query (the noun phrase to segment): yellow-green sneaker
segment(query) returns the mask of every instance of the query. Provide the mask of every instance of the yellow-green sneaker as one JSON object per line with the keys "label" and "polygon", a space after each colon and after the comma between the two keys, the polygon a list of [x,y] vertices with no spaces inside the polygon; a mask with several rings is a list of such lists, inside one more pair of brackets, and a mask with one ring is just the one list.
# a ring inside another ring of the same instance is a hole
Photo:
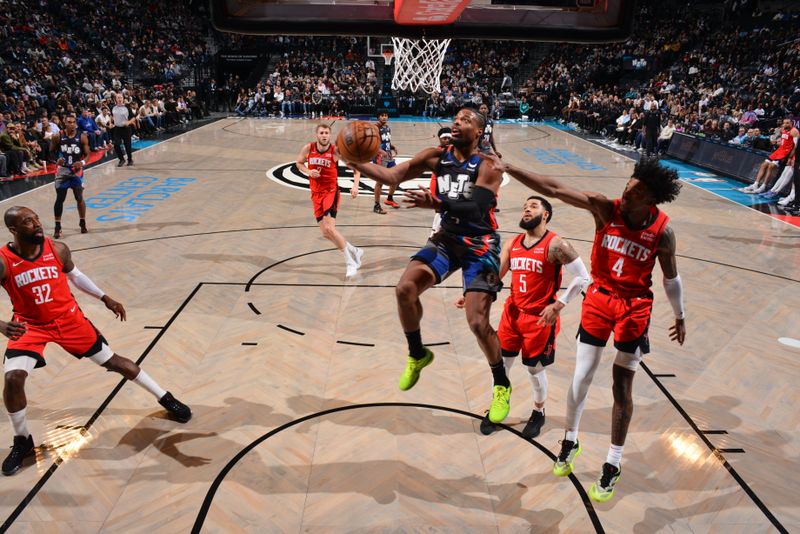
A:
{"label": "yellow-green sneaker", "polygon": [[581,454],[582,450],[579,442],[564,439],[561,443],[562,447],[553,468],[553,472],[556,476],[563,477],[569,476],[572,472],[574,468],[574,460]]}
{"label": "yellow-green sneaker", "polygon": [[409,355],[405,369],[399,380],[399,390],[406,391],[412,388],[417,382],[420,376],[421,370],[432,362],[434,358],[434,353],[425,347],[425,356],[417,360]]}
{"label": "yellow-green sneaker", "polygon": [[510,383],[508,387],[497,385],[493,386],[493,397],[488,415],[489,419],[492,423],[501,423],[507,416],[510,410],[510,397],[512,390]]}
{"label": "yellow-green sneaker", "polygon": [[621,474],[621,469],[608,463],[604,463],[600,477],[589,489],[589,497],[594,501],[603,503],[608,501],[613,498],[616,486]]}

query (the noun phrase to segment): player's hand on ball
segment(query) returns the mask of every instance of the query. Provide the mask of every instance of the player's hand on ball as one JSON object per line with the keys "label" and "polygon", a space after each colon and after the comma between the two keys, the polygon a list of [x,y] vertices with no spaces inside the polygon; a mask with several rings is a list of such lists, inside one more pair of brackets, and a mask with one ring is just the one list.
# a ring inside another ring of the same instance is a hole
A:
{"label": "player's hand on ball", "polygon": [[557,301],[545,307],[540,314],[540,318],[537,322],[538,325],[551,325],[555,323],[560,314],[561,309],[563,309],[564,305],[563,303],[557,300]]}
{"label": "player's hand on ball", "polygon": [[102,299],[108,309],[114,313],[117,318],[120,318],[121,321],[126,321],[126,312],[122,304],[116,301],[107,295],[104,295]]}
{"label": "player's hand on ball", "polygon": [[465,298],[462,294],[454,303],[455,307],[461,309],[465,308]]}
{"label": "player's hand on ball", "polygon": [[0,321],[0,332],[7,337],[12,340],[16,340],[20,338],[27,330],[27,325],[24,323],[12,321],[8,322],[4,322]]}
{"label": "player's hand on ball", "polygon": [[670,329],[669,333],[671,341],[677,341],[681,346],[684,343],[686,335],[685,320],[676,318],[674,325]]}
{"label": "player's hand on ball", "polygon": [[405,205],[406,208],[424,208],[437,210],[441,205],[441,201],[436,197],[425,187],[421,187],[417,190],[404,191],[405,197],[402,201]]}

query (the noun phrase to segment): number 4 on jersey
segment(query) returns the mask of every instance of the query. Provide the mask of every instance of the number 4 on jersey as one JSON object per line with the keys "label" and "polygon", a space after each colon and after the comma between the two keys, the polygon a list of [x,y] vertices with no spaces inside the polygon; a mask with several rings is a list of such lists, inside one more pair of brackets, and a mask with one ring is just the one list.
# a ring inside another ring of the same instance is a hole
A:
{"label": "number 4 on jersey", "polygon": [[611,270],[615,272],[618,277],[622,277],[622,271],[624,263],[624,258],[619,258],[614,265]]}

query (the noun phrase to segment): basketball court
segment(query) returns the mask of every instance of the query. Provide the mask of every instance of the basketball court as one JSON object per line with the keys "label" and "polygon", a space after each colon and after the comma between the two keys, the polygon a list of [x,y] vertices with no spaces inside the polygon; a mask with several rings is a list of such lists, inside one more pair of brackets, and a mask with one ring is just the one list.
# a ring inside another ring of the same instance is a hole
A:
{"label": "basketball court", "polygon": [[[611,409],[611,350],[591,388],[581,430],[583,452],[570,479],[557,479],[550,471],[563,434],[566,389],[572,376],[579,303],[564,309],[543,432],[533,443],[519,435],[532,407],[530,384],[519,362],[509,373],[514,389],[508,428],[486,437],[477,428],[491,397],[491,373],[455,301],[461,291],[459,274],[424,295],[423,339],[437,355],[413,391],[396,389],[408,349],[397,319],[393,288],[411,253],[425,243],[433,213],[420,210],[393,210],[383,217],[372,212],[371,182],[366,180],[357,200],[343,194],[338,225],[345,237],[366,251],[360,278],[345,280],[342,257],[321,237],[312,215],[307,186],[291,165],[302,145],[313,139],[314,121],[225,119],[140,151],[133,169],[106,164],[87,170],[88,235],[79,235],[75,209],[64,214],[65,239],[78,266],[128,310],[128,323],[119,323],[99,302],[78,294],[80,304],[118,353],[137,359],[156,380],[193,408],[194,418],[184,426],[168,420],[146,392],[50,345],[47,365],[28,380],[29,422],[38,450],[17,475],[1,480],[0,515],[11,532],[637,532],[747,533],[785,531],[800,523],[797,503],[800,450],[796,394],[786,378],[798,375],[800,349],[785,344],[798,337],[797,304],[800,300],[798,229],[686,183],[677,201],[665,207],[678,238],[678,264],[686,289],[688,340],[683,348],[667,340],[672,313],[655,272],[655,304],[651,334],[653,349],[635,379],[635,409],[616,498],[606,504],[591,503],[584,492],[596,476],[608,447]],[[497,125],[498,147],[509,161],[555,176],[576,187],[619,195],[634,165],[624,157],[547,125]],[[594,226],[589,214],[555,201],[552,229],[569,239],[587,263]],[[394,143],[405,157],[434,144],[440,122],[391,122]],[[510,180],[501,188],[499,222],[504,239],[515,235],[527,189]],[[1,206],[26,205],[38,212],[52,233],[52,185],[0,202]],[[0,443],[11,443],[11,426],[0,424]],[[492,310],[493,324],[498,322],[505,290]],[[351,187],[346,175],[340,181],[343,192]],[[344,123],[333,121],[334,136]]]}

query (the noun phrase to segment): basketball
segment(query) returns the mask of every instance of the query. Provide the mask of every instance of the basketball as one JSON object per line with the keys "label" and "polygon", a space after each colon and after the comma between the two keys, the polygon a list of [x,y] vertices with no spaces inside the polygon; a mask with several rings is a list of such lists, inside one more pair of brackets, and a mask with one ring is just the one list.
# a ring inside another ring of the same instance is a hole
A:
{"label": "basketball", "polygon": [[363,121],[357,121],[348,124],[340,131],[337,137],[336,145],[342,157],[348,162],[361,163],[368,162],[375,158],[378,152],[380,144],[380,135],[378,127],[374,123]]}

